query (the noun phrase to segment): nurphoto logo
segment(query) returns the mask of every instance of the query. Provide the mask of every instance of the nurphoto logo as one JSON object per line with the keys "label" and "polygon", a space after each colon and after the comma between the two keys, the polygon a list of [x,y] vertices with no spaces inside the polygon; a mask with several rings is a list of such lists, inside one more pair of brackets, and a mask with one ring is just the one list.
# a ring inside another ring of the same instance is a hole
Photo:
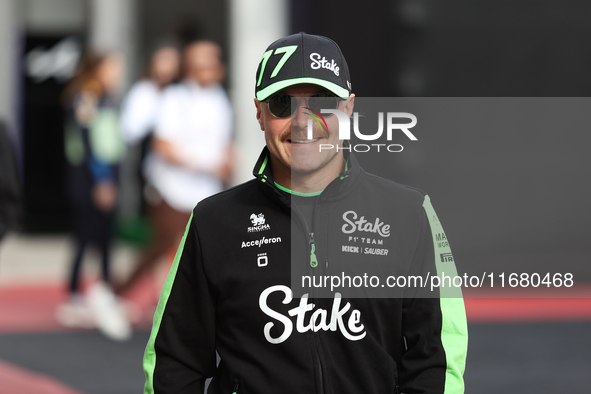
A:
{"label": "nurphoto logo", "polygon": [[[392,141],[395,132],[400,131],[412,141],[418,141],[416,137],[409,129],[413,128],[417,123],[417,117],[411,113],[403,112],[378,112],[378,130],[372,134],[363,134],[359,128],[359,112],[353,112],[353,132],[356,137],[363,141],[375,141],[381,138],[384,133],[384,123],[386,123],[386,141]],[[311,117],[307,123],[307,139],[313,140],[313,129],[314,121],[319,124],[322,129],[328,128],[326,121],[321,114],[333,114],[337,116],[339,127],[339,140],[351,140],[351,118],[345,113],[337,109],[321,109],[319,114],[319,112],[307,107],[312,113],[305,113]],[[379,153],[382,148],[386,151],[394,153],[402,152],[403,146],[399,144],[371,143],[373,144],[358,144],[343,146],[328,144],[320,144],[319,151],[336,149],[337,151],[342,150],[352,150],[356,152],[368,152],[375,149]],[[411,121],[407,123],[394,123],[395,119],[405,119]]]}

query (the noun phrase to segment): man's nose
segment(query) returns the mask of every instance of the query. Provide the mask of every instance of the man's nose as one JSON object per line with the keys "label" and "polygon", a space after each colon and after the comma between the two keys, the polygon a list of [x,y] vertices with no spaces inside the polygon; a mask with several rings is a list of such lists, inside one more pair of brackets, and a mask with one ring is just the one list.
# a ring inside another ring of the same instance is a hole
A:
{"label": "man's nose", "polygon": [[292,121],[292,128],[306,129],[308,120],[310,117],[305,113],[310,112],[305,108],[307,105],[307,98],[296,98],[292,104],[298,106],[292,116],[291,123]]}

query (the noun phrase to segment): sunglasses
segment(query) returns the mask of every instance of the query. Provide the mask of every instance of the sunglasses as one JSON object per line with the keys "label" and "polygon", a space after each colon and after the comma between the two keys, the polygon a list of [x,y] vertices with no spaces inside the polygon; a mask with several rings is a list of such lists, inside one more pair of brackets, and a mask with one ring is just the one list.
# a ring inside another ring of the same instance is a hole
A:
{"label": "sunglasses", "polygon": [[[297,104],[292,106],[292,98],[297,99],[302,98],[286,94],[279,94],[264,101],[268,102],[269,109],[272,115],[277,118],[286,118],[292,116],[298,108]],[[318,112],[322,109],[337,109],[339,103],[342,99],[330,93],[317,93],[307,98],[307,108]],[[328,114],[325,116],[329,116],[333,114]]]}

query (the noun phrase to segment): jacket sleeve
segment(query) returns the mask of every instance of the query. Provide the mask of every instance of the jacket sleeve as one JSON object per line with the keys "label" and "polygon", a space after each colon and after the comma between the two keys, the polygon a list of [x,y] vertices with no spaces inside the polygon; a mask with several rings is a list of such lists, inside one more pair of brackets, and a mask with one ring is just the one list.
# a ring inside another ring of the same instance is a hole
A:
{"label": "jacket sleeve", "polygon": [[143,364],[146,377],[144,393],[203,393],[205,380],[213,375],[216,367],[215,344],[215,300],[210,290],[205,274],[197,231],[192,214],[166,281],[155,313],[151,335],[145,351]]}
{"label": "jacket sleeve", "polygon": [[[467,325],[464,304],[460,288],[447,288],[428,295],[420,294],[420,298],[413,297],[405,298],[403,302],[403,332],[406,350],[402,358],[399,373],[400,391],[405,394],[418,393],[432,393],[459,394],[464,393],[464,385],[463,376],[467,351]],[[413,264],[413,274],[439,276],[454,277],[457,272],[446,236],[428,197],[424,199],[421,231]]]}

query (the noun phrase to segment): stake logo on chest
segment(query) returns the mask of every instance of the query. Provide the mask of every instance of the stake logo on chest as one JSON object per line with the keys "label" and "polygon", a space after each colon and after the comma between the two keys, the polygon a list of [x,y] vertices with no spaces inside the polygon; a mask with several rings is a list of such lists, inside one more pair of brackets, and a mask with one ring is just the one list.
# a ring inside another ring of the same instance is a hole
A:
{"label": "stake logo on chest", "polygon": [[[342,298],[340,293],[335,293],[332,308],[330,312],[322,308],[316,308],[316,304],[308,303],[308,294],[304,294],[300,300],[299,305],[289,310],[288,315],[296,318],[295,328],[300,334],[309,331],[335,331],[339,330],[346,339],[353,341],[362,340],[366,335],[364,326],[361,322],[361,311],[352,308],[349,302],[341,307]],[[289,338],[293,331],[294,325],[290,317],[284,315],[270,308],[266,302],[271,293],[278,292],[284,292],[283,304],[289,304],[293,299],[293,294],[289,287],[282,285],[275,285],[264,290],[259,297],[259,306],[264,313],[276,321],[266,323],[263,332],[266,340],[273,344],[280,344]],[[283,325],[283,331],[278,337],[273,337],[270,332],[277,322]],[[344,316],[348,315],[348,319]]]}

